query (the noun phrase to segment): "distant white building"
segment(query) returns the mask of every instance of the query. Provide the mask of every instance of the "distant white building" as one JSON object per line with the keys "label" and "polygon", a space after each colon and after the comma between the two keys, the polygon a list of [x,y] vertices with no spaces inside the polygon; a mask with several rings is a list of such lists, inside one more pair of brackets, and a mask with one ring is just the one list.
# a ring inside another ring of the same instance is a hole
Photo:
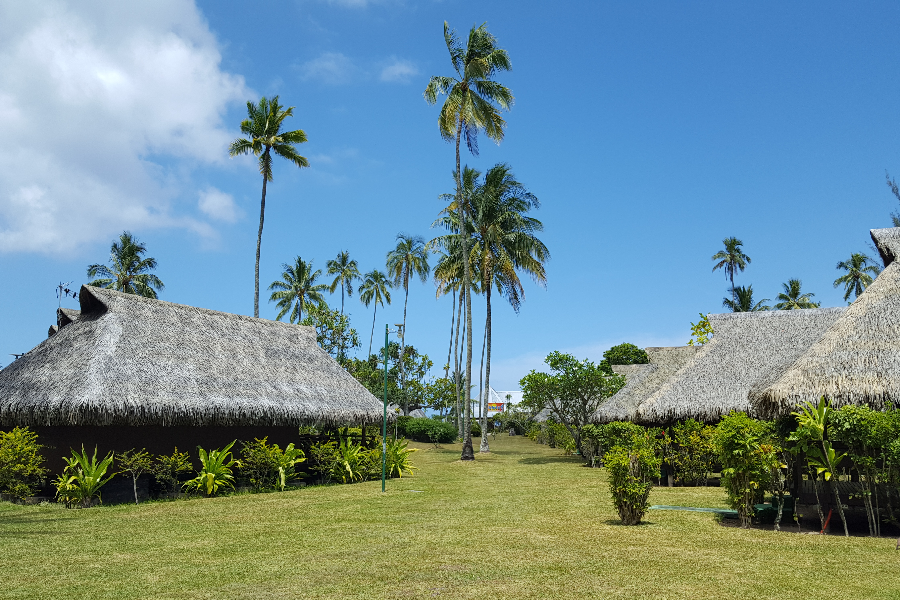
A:
{"label": "distant white building", "polygon": [[520,403],[523,399],[521,390],[505,391],[497,391],[491,387],[490,392],[487,410],[487,415],[491,416],[505,410],[510,406],[514,406]]}

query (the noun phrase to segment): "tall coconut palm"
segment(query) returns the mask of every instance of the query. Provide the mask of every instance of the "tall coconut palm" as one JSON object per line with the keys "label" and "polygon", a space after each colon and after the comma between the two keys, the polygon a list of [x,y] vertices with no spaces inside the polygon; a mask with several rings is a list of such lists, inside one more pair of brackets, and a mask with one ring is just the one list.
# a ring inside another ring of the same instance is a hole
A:
{"label": "tall coconut palm", "polygon": [[775,310],[787,310],[817,308],[821,305],[811,300],[815,293],[801,293],[801,281],[798,279],[790,279],[787,283],[783,283],[783,292],[778,294],[777,299],[779,302],[774,305]]}
{"label": "tall coconut palm", "polygon": [[342,292],[341,315],[344,311],[344,295],[346,289],[346,295],[352,297],[353,291],[353,282],[361,278],[358,268],[358,264],[356,260],[351,260],[348,251],[342,251],[337,255],[336,259],[327,261],[326,266],[328,275],[336,275],[329,288],[330,293],[334,293],[340,284]]}
{"label": "tall coconut palm", "polygon": [[373,323],[369,349],[367,356],[371,356],[371,351],[378,305],[391,304],[391,299],[390,290],[393,286],[384,273],[376,269],[365,274],[363,281],[359,288],[360,298],[361,302],[368,308],[369,304],[374,302]]}
{"label": "tall coconut palm", "polygon": [[[424,92],[424,98],[430,104],[435,104],[442,93],[447,96],[440,110],[438,123],[441,136],[446,140],[455,142],[456,170],[456,194],[458,203],[462,193],[460,154],[460,142],[464,131],[469,150],[474,156],[478,154],[477,134],[480,129],[491,139],[498,143],[503,140],[506,124],[499,111],[511,109],[514,99],[510,90],[492,79],[498,71],[509,71],[511,67],[508,53],[497,46],[496,38],[488,32],[486,23],[471,29],[464,48],[455,32],[444,22],[444,39],[455,74],[451,76],[432,76]],[[470,389],[472,360],[472,326],[471,295],[468,291],[472,281],[468,261],[464,261],[463,291],[466,315],[466,345],[465,390]],[[471,408],[466,413],[465,438],[462,454],[462,460],[474,459],[470,434]],[[464,207],[460,215],[462,225],[462,254],[468,256],[466,213]]]}
{"label": "tall coconut palm", "polygon": [[732,295],[735,300],[727,298],[723,298],[723,307],[727,308],[733,312],[750,312],[765,311],[771,308],[763,303],[770,301],[767,298],[754,303],[752,285],[745,286],[747,287],[740,286],[731,289]]}
{"label": "tall coconut palm", "polygon": [[293,107],[284,108],[278,103],[279,97],[275,96],[270,100],[265,97],[261,98],[258,104],[247,102],[248,118],[242,121],[240,127],[242,133],[249,138],[236,138],[229,147],[229,156],[234,156],[252,153],[258,157],[259,171],[263,178],[260,218],[256,254],[254,300],[254,316],[259,317],[259,270],[261,246],[265,209],[267,182],[273,181],[272,166],[272,158],[273,154],[284,158],[300,168],[309,166],[307,159],[299,154],[294,145],[308,141],[304,130],[297,130],[286,132],[281,131],[285,119],[293,115]]}
{"label": "tall coconut palm", "polygon": [[846,273],[834,281],[834,287],[845,286],[845,291],[844,300],[848,301],[852,293],[856,299],[874,281],[873,274],[876,278],[880,273],[881,269],[873,259],[862,253],[853,253],[849,260],[837,262],[837,269],[846,271]]}
{"label": "tall coconut palm", "polygon": [[403,405],[404,415],[408,415],[408,401],[406,397],[404,360],[407,312],[410,278],[417,277],[424,283],[430,274],[430,268],[428,262],[428,254],[424,240],[421,236],[411,236],[400,232],[397,236],[397,246],[386,255],[387,276],[393,279],[394,286],[402,286],[405,294],[400,356],[399,360],[401,368],[401,389],[403,393]]}
{"label": "tall coconut palm", "polygon": [[723,239],[724,249],[711,256],[713,261],[718,261],[713,268],[713,272],[721,268],[724,269],[726,275],[730,281],[732,293],[732,303],[737,304],[738,300],[736,296],[734,281],[734,275],[736,270],[743,272],[747,264],[751,263],[750,257],[743,253],[741,247],[744,242],[734,237]]}
{"label": "tall coconut palm", "polygon": [[157,260],[151,257],[143,258],[147,247],[132,236],[131,232],[125,231],[111,245],[109,266],[100,264],[92,264],[87,267],[87,277],[94,278],[88,285],[115,290],[150,298],[157,298],[157,291],[164,290],[164,284],[156,275],[151,273],[157,266]]}
{"label": "tall coconut palm", "polygon": [[268,289],[275,290],[270,296],[269,302],[277,301],[276,306],[281,309],[275,320],[279,320],[290,311],[289,323],[299,323],[302,319],[303,307],[311,303],[321,306],[325,304],[324,291],[328,289],[327,284],[316,284],[317,279],[322,275],[321,270],[313,270],[312,261],[306,262],[297,256],[294,265],[283,264],[282,280],[273,282]]}

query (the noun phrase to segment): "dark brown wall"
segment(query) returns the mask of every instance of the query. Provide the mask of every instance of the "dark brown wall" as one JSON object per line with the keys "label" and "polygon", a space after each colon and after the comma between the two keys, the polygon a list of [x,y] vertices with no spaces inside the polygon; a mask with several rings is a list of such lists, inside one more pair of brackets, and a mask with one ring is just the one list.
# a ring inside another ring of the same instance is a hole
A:
{"label": "dark brown wall", "polygon": [[299,429],[295,427],[235,427],[145,426],[141,427],[115,426],[68,426],[64,427],[32,427],[38,436],[39,443],[45,446],[44,454],[51,477],[61,472],[65,464],[63,458],[71,455],[70,449],[81,450],[82,444],[90,455],[96,445],[99,459],[111,451],[116,452],[144,448],[152,454],[171,454],[177,446],[178,450],[189,454],[195,467],[199,467],[197,452],[198,445],[207,450],[221,448],[235,440],[239,440],[232,450],[237,456],[240,450],[240,441],[251,441],[255,438],[268,437],[269,444],[277,444],[282,448],[292,442],[296,444],[299,440]]}

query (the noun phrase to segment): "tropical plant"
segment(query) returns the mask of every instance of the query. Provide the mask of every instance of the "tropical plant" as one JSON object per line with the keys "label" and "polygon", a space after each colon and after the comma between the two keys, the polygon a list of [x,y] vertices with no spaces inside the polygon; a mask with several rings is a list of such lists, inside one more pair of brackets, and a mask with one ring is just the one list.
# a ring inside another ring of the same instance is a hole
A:
{"label": "tropical plant", "polygon": [[736,305],[738,301],[734,284],[734,275],[736,270],[743,272],[747,265],[752,262],[749,256],[744,253],[741,248],[744,242],[734,237],[730,237],[723,240],[724,248],[712,256],[712,261],[718,261],[713,268],[713,272],[719,269],[723,269],[730,281],[732,293],[732,302]]}
{"label": "tropical plant", "polygon": [[[460,161],[460,142],[464,131],[469,152],[478,156],[477,136],[479,129],[498,143],[503,139],[506,123],[500,115],[500,110],[508,110],[515,100],[509,89],[492,79],[498,71],[507,71],[511,69],[508,53],[497,46],[496,38],[488,32],[486,23],[470,30],[465,49],[446,21],[444,27],[444,39],[456,76],[433,76],[423,94],[428,104],[435,104],[439,96],[445,94],[447,98],[441,107],[438,123],[441,136],[446,140],[455,140],[455,170],[457,203],[460,207],[461,237],[461,255],[468,258],[469,252],[466,206],[462,201],[462,171]],[[471,271],[469,260],[463,260],[463,291],[466,316],[466,352],[464,390],[471,388],[472,353]],[[465,428],[466,436],[463,445],[462,460],[474,460],[470,433],[471,410],[467,410]]]}
{"label": "tropical plant", "polygon": [[57,488],[57,498],[69,508],[77,506],[87,508],[93,505],[95,499],[102,503],[100,490],[116,473],[105,476],[114,459],[113,453],[109,453],[98,463],[96,446],[93,456],[89,458],[83,446],[80,454],[72,449],[72,457],[65,458],[66,466],[63,472],[54,483]]}
{"label": "tropical plant", "polygon": [[733,312],[753,312],[769,310],[770,306],[763,304],[770,299],[763,299],[754,303],[752,284],[745,287],[741,286],[732,289],[732,295],[735,299],[723,298],[723,307],[727,308]]}
{"label": "tropical plant", "polygon": [[848,301],[852,293],[856,299],[874,280],[873,274],[876,278],[881,270],[873,259],[862,253],[853,253],[849,259],[837,263],[837,269],[846,271],[846,273],[834,281],[834,288],[844,285],[844,300]]}
{"label": "tropical plant", "polygon": [[406,386],[404,363],[405,340],[407,333],[406,325],[409,287],[410,278],[417,276],[424,283],[427,279],[430,272],[428,261],[428,253],[423,238],[419,236],[411,236],[400,232],[396,237],[397,241],[396,247],[387,253],[386,261],[387,275],[393,279],[394,286],[402,286],[405,294],[402,330],[400,334],[401,345],[400,352],[400,363],[401,369],[400,378],[401,390],[404,395],[402,405],[405,416],[409,413],[408,402],[405,397]]}
{"label": "tropical plant", "polygon": [[700,314],[700,319],[696,324],[692,322],[691,325],[692,336],[687,345],[692,346],[696,345],[701,346],[707,343],[712,339],[714,332],[707,315]]}
{"label": "tropical plant", "polygon": [[176,447],[171,455],[160,455],[155,458],[151,471],[154,477],[163,488],[165,492],[174,495],[182,486],[182,475],[193,471],[188,454],[183,452],[179,452]]}
{"label": "tropical plant", "polygon": [[314,443],[310,447],[310,469],[319,475],[320,481],[324,483],[330,478],[336,458],[337,454],[336,448],[337,444],[333,441]]}
{"label": "tropical plant", "polygon": [[322,292],[329,288],[324,284],[317,284],[316,281],[321,274],[321,270],[313,270],[312,261],[306,262],[297,255],[294,265],[283,264],[282,280],[273,282],[267,289],[275,291],[270,295],[269,302],[277,301],[276,305],[280,310],[275,320],[279,320],[290,311],[289,323],[300,322],[303,318],[304,307],[310,304],[320,307],[326,303]]}
{"label": "tropical plant", "polygon": [[150,454],[143,448],[139,450],[132,449],[119,454],[115,457],[118,464],[119,472],[130,476],[133,481],[133,488],[135,503],[139,503],[137,487],[137,482],[141,475],[151,472],[153,468],[153,462]]}
{"label": "tropical plant", "polygon": [[374,302],[373,320],[372,331],[370,337],[370,344],[367,356],[371,354],[372,341],[374,336],[375,320],[377,313],[377,308],[379,304],[384,307],[385,302],[390,306],[391,300],[390,290],[393,286],[384,273],[376,269],[374,269],[364,275],[363,282],[359,287],[359,291],[360,301],[368,308],[370,303]]}
{"label": "tropical plant", "polygon": [[303,451],[294,447],[292,442],[282,451],[277,444],[271,445],[267,444],[267,436],[261,439],[257,438],[252,442],[242,442],[241,458],[240,463],[241,472],[248,478],[255,489],[260,491],[278,487],[282,492],[288,483],[296,474],[296,465],[306,460]]}
{"label": "tropical plant", "polygon": [[306,143],[307,137],[303,129],[286,132],[281,131],[286,118],[292,116],[294,107],[285,108],[279,104],[279,96],[269,99],[262,97],[258,103],[247,102],[248,118],[243,120],[240,125],[241,133],[249,137],[235,139],[230,146],[229,153],[231,157],[251,153],[258,157],[259,171],[263,178],[260,218],[256,252],[254,302],[254,317],[259,317],[259,270],[262,234],[263,230],[267,183],[273,180],[272,163],[273,154],[281,157],[301,168],[310,166],[307,159],[298,154],[294,144]]}
{"label": "tropical plant", "polygon": [[37,434],[26,427],[16,427],[7,432],[0,432],[0,491],[13,497],[22,500],[35,494],[47,473],[41,453],[43,446],[39,444]]}
{"label": "tropical plant", "polygon": [[[616,446],[604,455],[604,464],[608,472],[610,492],[615,506],[624,525],[638,525],[649,507],[649,495],[655,478],[659,478],[660,460],[650,445],[646,443],[635,443],[628,447]],[[642,438],[635,438],[636,442]]]}
{"label": "tropical plant", "polygon": [[119,237],[118,241],[113,242],[110,251],[110,265],[92,264],[87,267],[87,276],[93,279],[88,285],[115,290],[150,298],[157,298],[157,291],[162,291],[165,287],[163,283],[155,274],[151,273],[157,266],[156,258],[142,258],[146,251],[146,246],[133,237],[129,232],[125,231]]}
{"label": "tropical plant", "polygon": [[323,304],[311,308],[300,324],[313,327],[316,331],[317,344],[340,363],[346,367],[348,360],[346,354],[348,350],[358,348],[360,344],[357,331],[351,327],[349,317]]}
{"label": "tropical plant", "polygon": [[240,467],[240,462],[233,459],[230,451],[236,439],[220,450],[218,449],[207,451],[198,445],[198,452],[201,468],[196,477],[184,483],[184,487],[204,493],[210,498],[218,493],[220,489],[234,489],[234,478],[231,467]]}
{"label": "tropical plant", "polygon": [[[815,470],[817,475],[822,475],[826,482],[832,479],[833,475],[837,473],[836,468],[843,456],[836,454],[830,443],[826,438],[826,430],[831,408],[827,399],[823,395],[817,405],[807,402],[802,404],[799,411],[790,413],[797,418],[798,428],[793,437],[792,441],[796,441],[807,454],[809,463]],[[839,514],[843,524],[845,536],[849,536],[848,528],[836,481],[832,481],[832,488]]]}
{"label": "tropical plant", "polygon": [[768,488],[773,465],[777,460],[777,450],[770,442],[771,432],[768,424],[751,418],[742,412],[732,411],[720,421],[716,429],[715,439],[721,465],[722,485],[726,491],[730,506],[737,511],[742,527],[749,528],[754,506]]}
{"label": "tropical plant", "polygon": [[[385,468],[386,476],[390,478],[402,478],[403,474],[412,475],[416,468],[412,463],[410,459],[410,455],[418,450],[408,448],[408,442],[404,440],[395,440],[389,439],[386,443]],[[380,451],[377,456],[380,458]]]}
{"label": "tropical plant", "polygon": [[365,448],[348,437],[341,436],[335,449],[334,461],[331,466],[331,477],[345,483],[350,483],[363,480],[363,473],[368,467],[364,464],[367,459]]}
{"label": "tropical plant", "polygon": [[779,302],[774,305],[775,310],[788,310],[818,308],[821,304],[810,300],[816,294],[812,293],[801,293],[801,281],[798,279],[790,279],[787,283],[783,283],[783,292],[778,294],[777,299]]}
{"label": "tropical plant", "polygon": [[344,311],[344,298],[345,290],[347,296],[352,297],[353,293],[353,282],[361,278],[358,268],[358,264],[356,260],[350,259],[348,251],[340,251],[335,259],[327,261],[326,266],[328,275],[336,275],[329,287],[329,292],[334,293],[339,284],[342,292],[341,315]]}

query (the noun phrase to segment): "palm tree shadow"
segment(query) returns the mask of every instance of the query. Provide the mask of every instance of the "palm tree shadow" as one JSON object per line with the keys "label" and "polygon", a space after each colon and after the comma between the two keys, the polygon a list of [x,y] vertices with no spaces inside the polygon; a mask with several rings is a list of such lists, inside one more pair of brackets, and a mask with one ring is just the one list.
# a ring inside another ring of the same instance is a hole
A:
{"label": "palm tree shadow", "polygon": [[542,464],[565,463],[579,463],[580,459],[575,457],[557,456],[543,456],[539,457],[523,458],[519,459],[519,464]]}
{"label": "palm tree shadow", "polygon": [[[20,515],[7,515],[3,517],[4,526],[0,531],[0,538],[18,538],[22,539],[59,534],[59,525],[71,520],[75,516],[63,515],[56,515],[50,516],[46,514],[24,514]],[[34,525],[41,525],[40,529]],[[51,523],[54,527],[48,527]]]}
{"label": "palm tree shadow", "polygon": [[626,525],[622,523],[620,519],[608,519],[604,521],[604,524],[611,526],[618,526],[630,528],[636,528],[655,525],[655,522],[642,520],[639,524],[635,525]]}

